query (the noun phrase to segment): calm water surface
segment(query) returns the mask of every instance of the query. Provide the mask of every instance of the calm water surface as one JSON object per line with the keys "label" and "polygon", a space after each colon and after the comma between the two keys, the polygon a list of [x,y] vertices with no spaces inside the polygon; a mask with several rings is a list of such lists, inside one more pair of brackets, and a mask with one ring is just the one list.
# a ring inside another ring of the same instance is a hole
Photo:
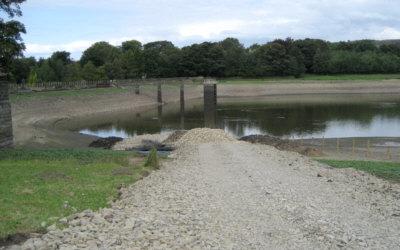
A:
{"label": "calm water surface", "polygon": [[149,133],[167,133],[179,129],[188,129],[203,127],[205,123],[220,128],[236,136],[241,136],[255,134],[265,134],[282,137],[308,138],[317,137],[333,138],[338,137],[400,137],[400,97],[361,98],[357,96],[352,96],[336,98],[331,96],[328,101],[324,99],[320,101],[314,99],[310,100],[306,99],[295,100],[291,97],[274,101],[269,98],[261,98],[250,100],[218,100],[217,108],[213,111],[216,116],[205,119],[203,106],[201,102],[197,105],[187,105],[184,114],[180,113],[179,104],[174,107],[163,107],[146,113],[126,115],[103,120],[97,124],[78,129],[83,133],[97,135],[102,137],[113,136],[127,137]]}

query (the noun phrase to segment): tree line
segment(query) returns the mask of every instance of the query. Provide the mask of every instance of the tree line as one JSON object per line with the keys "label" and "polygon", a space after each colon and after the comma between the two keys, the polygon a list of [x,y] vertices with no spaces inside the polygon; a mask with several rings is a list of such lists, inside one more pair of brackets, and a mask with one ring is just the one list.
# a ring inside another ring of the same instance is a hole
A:
{"label": "tree line", "polygon": [[247,48],[235,38],[228,38],[219,42],[205,42],[180,48],[168,41],[158,41],[142,44],[135,40],[123,42],[120,46],[114,46],[106,42],[97,42],[84,51],[79,61],[72,60],[69,52],[63,51],[54,52],[48,59],[41,58],[37,60],[33,57],[16,57],[11,63],[11,70],[13,81],[20,83],[29,83],[55,81],[101,80],[127,79],[149,77],[189,77],[196,76],[229,77],[237,77],[300,76],[304,73],[324,74],[377,73],[400,73],[400,44],[379,44],[372,40],[330,42],[319,39],[303,39],[295,40],[291,38],[279,39],[260,45],[254,44]]}

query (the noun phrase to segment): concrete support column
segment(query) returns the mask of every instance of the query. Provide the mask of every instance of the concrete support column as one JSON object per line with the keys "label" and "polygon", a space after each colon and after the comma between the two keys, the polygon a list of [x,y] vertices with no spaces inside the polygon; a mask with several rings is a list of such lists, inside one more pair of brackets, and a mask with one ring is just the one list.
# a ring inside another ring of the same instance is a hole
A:
{"label": "concrete support column", "polygon": [[140,86],[141,85],[137,84],[135,86],[135,94],[138,94],[136,95],[140,94]]}
{"label": "concrete support column", "polygon": [[157,100],[160,105],[162,102],[162,93],[161,84],[159,83],[157,87]]}
{"label": "concrete support column", "polygon": [[205,127],[212,128],[216,128],[217,112],[216,114],[217,102],[217,85],[215,84],[204,84],[204,117]]}
{"label": "concrete support column", "polygon": [[0,73],[0,148],[12,148],[13,146],[13,134],[12,125],[11,106],[9,101],[8,90],[8,86],[7,75],[2,73]]}
{"label": "concrete support column", "polygon": [[181,84],[180,89],[180,128],[183,129],[184,129],[184,112],[185,108],[184,97],[184,84]]}

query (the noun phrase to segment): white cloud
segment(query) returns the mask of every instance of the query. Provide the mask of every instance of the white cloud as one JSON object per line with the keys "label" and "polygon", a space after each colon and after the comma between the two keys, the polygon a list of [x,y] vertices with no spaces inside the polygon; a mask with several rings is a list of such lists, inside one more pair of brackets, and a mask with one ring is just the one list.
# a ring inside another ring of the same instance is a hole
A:
{"label": "white cloud", "polygon": [[383,28],[385,29],[381,32],[375,35],[374,38],[379,40],[384,39],[400,39],[400,31],[393,28],[387,27],[388,28]]}
{"label": "white cloud", "polygon": [[[80,54],[92,45],[100,40],[93,41],[95,40],[81,40],[79,41],[74,41],[69,43],[61,44],[26,44],[25,54],[30,55],[38,56],[49,55],[56,51],[65,51],[70,52],[77,60],[80,56]],[[161,38],[154,36],[147,37],[126,37],[114,38],[106,40],[103,40],[114,46],[119,46],[123,42],[131,40],[135,40],[139,41],[143,44],[152,41],[161,40]]]}
{"label": "white cloud", "polygon": [[49,54],[58,50],[66,50],[77,55],[95,42],[103,40],[107,41],[114,45],[118,45],[124,41],[135,39],[143,43],[159,40],[168,40],[179,46],[184,46],[205,41],[217,41],[229,37],[235,37],[245,41],[249,45],[254,42],[266,42],[276,38],[292,37],[298,39],[307,37],[324,39],[332,41],[347,40],[354,40],[366,38],[383,39],[400,39],[400,19],[398,13],[400,6],[400,1],[390,0],[308,0],[301,1],[295,0],[221,0],[216,1],[208,0],[196,1],[184,0],[153,0],[149,1],[135,0],[84,0],[33,0],[23,3],[24,21],[28,31],[24,39],[27,45],[26,54]]}
{"label": "white cloud", "polygon": [[221,20],[223,21],[208,22],[188,24],[183,25],[178,28],[178,32],[181,39],[185,39],[193,37],[199,37],[204,39],[208,39],[218,37],[223,33],[228,32],[237,31],[242,25],[243,27],[243,22],[239,20]]}
{"label": "white cloud", "polygon": [[75,41],[70,43],[64,44],[56,44],[48,45],[50,44],[45,45],[41,44],[26,44],[26,53],[31,54],[37,54],[50,53],[56,51],[60,51],[64,50],[70,52],[77,52],[82,51],[89,47],[94,43],[97,41]]}

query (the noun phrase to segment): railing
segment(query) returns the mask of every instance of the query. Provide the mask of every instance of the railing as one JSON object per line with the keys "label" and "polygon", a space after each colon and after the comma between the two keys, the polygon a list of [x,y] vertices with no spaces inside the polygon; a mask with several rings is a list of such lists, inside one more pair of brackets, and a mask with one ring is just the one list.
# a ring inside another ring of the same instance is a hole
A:
{"label": "railing", "polygon": [[138,79],[111,80],[91,81],[79,80],[81,81],[57,82],[50,82],[36,83],[32,85],[28,84],[18,84],[12,83],[8,85],[9,92],[12,93],[25,92],[29,92],[34,91],[39,92],[63,90],[81,89],[96,88],[119,87],[131,87],[145,85],[173,84],[204,84],[204,77],[180,77],[178,78],[160,78]]}
{"label": "railing", "polygon": [[292,140],[300,145],[314,148],[329,155],[340,155],[345,157],[343,158],[356,158],[366,160],[373,160],[400,161],[400,139],[392,137],[384,138],[386,137],[359,137],[357,138],[320,138],[302,139]]}

